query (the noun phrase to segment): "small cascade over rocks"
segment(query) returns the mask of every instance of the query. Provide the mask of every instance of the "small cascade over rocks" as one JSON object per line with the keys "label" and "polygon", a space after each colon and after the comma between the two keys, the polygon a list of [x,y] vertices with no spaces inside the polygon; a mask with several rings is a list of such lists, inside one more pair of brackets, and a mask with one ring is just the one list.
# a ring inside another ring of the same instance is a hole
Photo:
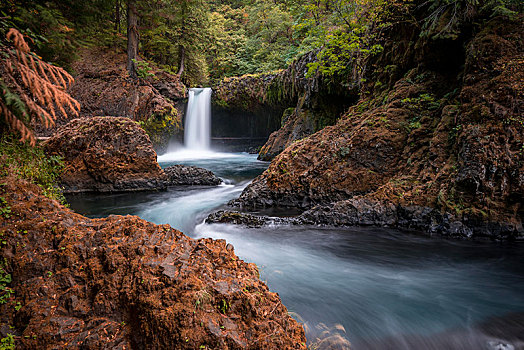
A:
{"label": "small cascade over rocks", "polygon": [[191,88],[189,91],[189,97],[186,115],[184,141],[185,148],[191,150],[210,150],[211,126],[211,98],[212,88]]}

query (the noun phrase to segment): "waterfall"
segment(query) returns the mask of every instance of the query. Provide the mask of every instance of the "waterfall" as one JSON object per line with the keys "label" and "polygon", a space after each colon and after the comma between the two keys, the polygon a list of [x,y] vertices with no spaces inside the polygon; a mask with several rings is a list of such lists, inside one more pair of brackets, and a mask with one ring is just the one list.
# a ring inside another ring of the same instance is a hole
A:
{"label": "waterfall", "polygon": [[210,146],[211,114],[211,98],[212,88],[191,88],[189,91],[188,105],[186,114],[184,140],[185,147],[190,150],[209,150]]}

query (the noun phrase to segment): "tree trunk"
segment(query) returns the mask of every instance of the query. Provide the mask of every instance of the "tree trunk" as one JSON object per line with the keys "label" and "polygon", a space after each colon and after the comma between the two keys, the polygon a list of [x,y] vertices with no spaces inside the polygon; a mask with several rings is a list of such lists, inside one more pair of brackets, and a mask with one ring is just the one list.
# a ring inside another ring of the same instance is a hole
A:
{"label": "tree trunk", "polygon": [[138,21],[135,0],[128,0],[127,7],[127,35],[128,39],[127,48],[127,67],[130,78],[137,79],[136,65],[136,61],[138,52],[138,27],[137,29]]}
{"label": "tree trunk", "polygon": [[180,64],[178,74],[177,72],[178,77],[181,77],[184,70],[185,58],[185,50],[184,46],[180,46]]}
{"label": "tree trunk", "polygon": [[114,29],[117,34],[120,30],[120,19],[121,21],[120,14],[120,0],[116,0],[115,3],[115,24]]}

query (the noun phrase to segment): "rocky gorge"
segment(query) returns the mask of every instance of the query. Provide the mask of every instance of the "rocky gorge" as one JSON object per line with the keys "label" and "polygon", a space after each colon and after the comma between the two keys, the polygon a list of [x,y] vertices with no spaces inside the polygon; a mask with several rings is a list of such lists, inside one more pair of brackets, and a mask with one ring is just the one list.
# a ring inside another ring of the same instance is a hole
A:
{"label": "rocky gorge", "polygon": [[[349,27],[361,47],[353,48],[351,62],[342,72],[321,71],[322,52],[330,43],[296,56],[286,69],[226,78],[213,84],[213,119],[197,125],[207,139],[193,147],[181,146],[185,105],[200,118],[212,109],[200,99],[186,100],[187,89],[181,81],[194,82],[195,76],[183,75],[184,58],[178,75],[168,66],[135,59],[138,77],[128,77],[123,51],[97,47],[82,48],[73,66],[76,81],[68,90],[82,105],[79,119],[59,119],[49,131],[35,130],[46,140],[32,148],[2,134],[0,145],[0,348],[11,343],[22,349],[74,348],[83,349],[372,349],[520,349],[524,343],[522,258],[524,234],[524,70],[522,14],[488,13],[476,2],[391,1],[383,5],[388,19],[378,27]],[[236,150],[245,151],[245,138],[259,155],[209,147],[213,138],[238,142]],[[196,51],[187,51],[188,70],[207,71],[206,60],[193,60]],[[368,55],[369,45],[361,38],[375,40],[381,48]],[[252,15],[226,7],[245,22]],[[199,87],[188,90],[194,96],[211,90]],[[165,53],[143,45],[144,51]]]}
{"label": "rocky gorge", "polygon": [[[247,210],[271,207],[294,207],[309,211],[303,214],[314,223],[410,227],[457,237],[489,237],[495,239],[515,239],[523,236],[523,132],[520,112],[523,108],[522,26],[519,20],[501,25],[501,19],[494,19],[470,37],[439,42],[430,41],[411,46],[404,40],[394,40],[396,33],[419,35],[418,29],[408,26],[394,29],[382,55],[375,59],[374,67],[393,67],[388,71],[378,68],[367,73],[374,84],[362,90],[360,100],[343,114],[334,126],[328,126],[313,134],[291,143],[274,159],[266,172],[254,180],[231,205]],[[440,50],[442,46],[456,47],[456,56]],[[271,138],[261,152],[274,143]],[[425,49],[424,55],[419,54],[420,47]]]}

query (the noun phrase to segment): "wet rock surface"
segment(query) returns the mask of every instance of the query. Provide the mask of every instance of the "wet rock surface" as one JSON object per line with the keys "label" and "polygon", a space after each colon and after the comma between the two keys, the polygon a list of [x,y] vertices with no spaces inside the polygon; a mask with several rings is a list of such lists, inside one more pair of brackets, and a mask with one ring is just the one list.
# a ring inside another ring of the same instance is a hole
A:
{"label": "wet rock surface", "polygon": [[[203,347],[213,349],[306,349],[303,328],[288,315],[277,294],[273,293],[259,280],[257,266],[242,261],[233,253],[233,247],[222,240],[202,239],[194,240],[167,225],[155,225],[133,216],[113,216],[103,219],[89,219],[75,213],[56,202],[42,196],[39,187],[11,178],[7,178],[1,192],[11,209],[11,216],[0,221],[2,237],[1,255],[5,258],[6,270],[14,277],[10,285],[16,293],[6,304],[0,305],[1,324],[13,326],[9,331],[15,335],[18,349],[78,348],[89,349],[111,348],[120,349],[198,349]],[[18,302],[20,306],[16,312],[13,306]]]}
{"label": "wet rock surface", "polygon": [[380,201],[373,201],[365,199],[351,199],[327,205],[319,205],[294,217],[275,217],[256,215],[235,211],[221,210],[211,214],[206,218],[206,224],[217,223],[241,225],[252,228],[258,228],[271,225],[316,225],[341,227],[360,226],[372,226],[387,227],[423,231],[429,234],[437,234],[454,238],[470,238],[487,235],[491,238],[501,240],[517,237],[520,233],[513,225],[495,222],[489,222],[477,221],[473,218],[461,218],[448,213],[443,213],[430,207],[410,206],[406,207]]}
{"label": "wet rock surface", "polygon": [[[313,214],[312,220],[363,224],[407,226],[467,238],[482,236],[511,239],[524,236],[524,161],[522,149],[524,133],[521,111],[524,107],[523,87],[524,71],[522,56],[522,21],[503,22],[499,19],[491,22],[464,43],[465,51],[451,61],[445,57],[451,55],[428,44],[424,56],[412,48],[393,48],[386,45],[380,67],[392,64],[406,73],[385,74],[391,82],[377,89],[376,85],[333,126],[329,126],[310,136],[292,143],[274,159],[268,169],[248,186],[239,198],[229,204],[248,210],[279,206],[297,207],[307,210],[320,206]],[[340,211],[333,217],[328,210],[333,207]],[[396,50],[404,51],[404,55],[390,55]],[[423,61],[425,57],[431,58],[433,63]],[[441,67],[434,62],[446,62]],[[381,75],[378,67],[374,74]],[[397,60],[387,64],[387,59]]]}
{"label": "wet rock surface", "polygon": [[65,164],[65,169],[61,177],[60,181],[65,193],[88,192],[107,192],[157,190],[166,188],[166,177],[156,160],[157,156],[147,135],[135,122],[127,118],[119,117],[94,117],[75,119],[60,129],[49,139],[45,143],[45,149],[48,154],[63,157]]}
{"label": "wet rock surface", "polygon": [[292,62],[287,69],[271,73],[228,78],[223,79],[214,89],[214,103],[223,110],[241,110],[264,115],[273,114],[277,115],[279,123],[282,127],[270,134],[267,141],[259,151],[259,160],[269,161],[294,142],[310,135],[328,125],[333,125],[342,114],[357,97],[356,90],[352,88],[348,89],[346,82],[335,82],[331,79],[324,79],[319,75],[307,76],[309,64],[316,62],[318,51],[314,50],[304,54]]}
{"label": "wet rock surface", "polygon": [[221,184],[222,180],[209,170],[194,166],[174,165],[175,166],[170,166],[163,169],[167,177],[167,184],[171,186],[195,185],[200,186],[215,186]]}
{"label": "wet rock surface", "polygon": [[234,211],[225,210],[221,210],[211,214],[206,218],[205,222],[209,224],[217,223],[241,225],[252,228],[259,228],[266,225],[273,224],[288,224],[292,222],[289,220],[264,216],[253,215],[251,214]]}

